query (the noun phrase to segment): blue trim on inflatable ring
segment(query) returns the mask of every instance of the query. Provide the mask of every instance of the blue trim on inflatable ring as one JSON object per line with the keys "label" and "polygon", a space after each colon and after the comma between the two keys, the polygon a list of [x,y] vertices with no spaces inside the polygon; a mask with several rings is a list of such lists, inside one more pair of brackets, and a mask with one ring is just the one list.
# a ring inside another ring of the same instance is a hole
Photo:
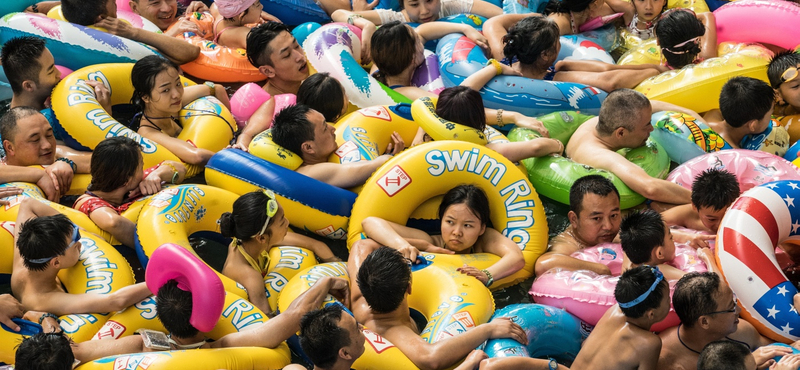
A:
{"label": "blue trim on inflatable ring", "polygon": [[335,216],[350,217],[352,208],[358,194],[330,185],[267,161],[251,154],[237,149],[224,149],[213,156],[205,167],[263,188],[267,188],[288,199]]}

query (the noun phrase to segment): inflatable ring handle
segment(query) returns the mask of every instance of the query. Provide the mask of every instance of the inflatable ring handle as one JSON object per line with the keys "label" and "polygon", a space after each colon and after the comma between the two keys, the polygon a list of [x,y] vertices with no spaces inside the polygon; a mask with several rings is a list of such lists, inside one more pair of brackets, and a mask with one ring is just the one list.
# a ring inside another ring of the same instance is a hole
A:
{"label": "inflatable ring handle", "polygon": [[193,308],[189,323],[202,332],[208,332],[213,329],[223,311],[225,296],[225,291],[221,280],[213,270],[196,256],[183,247],[172,243],[162,245],[153,252],[148,264],[145,276],[147,286],[153,294],[157,294],[158,290],[167,282],[174,279],[178,282],[178,287],[182,290],[199,293],[192,296]]}
{"label": "inflatable ring handle", "polygon": [[464,141],[485,146],[488,140],[483,132],[465,125],[452,122],[442,118],[435,113],[438,98],[427,97],[423,97],[416,100],[412,103],[411,112],[415,122],[417,122],[434,141],[449,140],[455,140]]}

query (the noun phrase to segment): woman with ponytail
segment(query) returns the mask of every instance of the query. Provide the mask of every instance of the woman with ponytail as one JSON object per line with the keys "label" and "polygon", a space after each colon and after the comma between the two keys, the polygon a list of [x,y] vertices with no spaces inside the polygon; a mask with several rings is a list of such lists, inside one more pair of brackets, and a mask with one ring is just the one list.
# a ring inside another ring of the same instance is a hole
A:
{"label": "woman with ponytail", "polygon": [[662,14],[659,21],[655,27],[655,33],[661,48],[663,63],[670,69],[679,69],[687,65],[717,56],[715,19],[712,13],[695,14],[691,9],[674,8]]}
{"label": "woman with ponytail", "polygon": [[214,96],[229,109],[230,105],[225,89],[210,82],[205,84],[186,87],[182,84],[177,66],[169,60],[159,56],[145,56],[134,65],[131,74],[131,80],[134,90],[131,102],[141,112],[135,116],[131,124],[132,129],[142,136],[163,146],[180,158],[183,162],[196,165],[204,165],[214,153],[208,150],[195,147],[191,143],[175,138],[183,130],[178,120],[179,113],[182,107],[199,98],[206,96]]}
{"label": "woman with ponytail", "polygon": [[220,231],[223,236],[233,238],[223,269],[222,274],[243,285],[248,292],[250,302],[267,314],[272,311],[267,299],[264,281],[269,265],[269,250],[275,245],[292,245],[310,249],[325,262],[340,261],[324,243],[298,234],[288,232],[289,221],[285,216],[283,208],[278,203],[275,195],[269,190],[251,192],[241,196],[234,202],[232,212],[223,213],[220,218]]}

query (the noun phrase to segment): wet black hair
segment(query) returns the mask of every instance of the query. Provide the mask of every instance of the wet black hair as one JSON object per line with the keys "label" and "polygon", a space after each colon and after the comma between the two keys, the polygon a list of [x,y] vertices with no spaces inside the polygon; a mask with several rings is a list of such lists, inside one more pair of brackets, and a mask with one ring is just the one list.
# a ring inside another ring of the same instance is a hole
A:
{"label": "wet black hair", "polygon": [[570,189],[569,199],[570,210],[577,215],[579,215],[583,208],[582,203],[586,194],[595,194],[602,197],[605,197],[613,193],[619,198],[619,192],[610,180],[600,175],[589,175],[580,178],[574,182]]}
{"label": "wet black hair", "polygon": [[741,76],[736,76],[727,81],[722,88],[719,99],[719,109],[726,123],[736,128],[741,127],[748,122],[752,120],[760,120],[773,108],[775,95],[775,91],[765,82],[761,80],[749,77]]}
{"label": "wet black hair", "polygon": [[118,136],[107,138],[100,142],[94,150],[91,159],[91,172],[92,180],[87,190],[108,192],[118,189],[126,184],[130,178],[134,176],[142,160],[141,148],[136,141],[127,137]]}
{"label": "wet black hair", "polygon": [[521,20],[514,25],[503,38],[504,45],[503,52],[505,57],[509,60],[517,59],[520,63],[528,65],[533,65],[538,69],[547,69],[550,65],[551,61],[542,59],[542,54],[549,51],[555,53],[559,39],[559,30],[557,24],[549,18],[539,15],[532,15]]}
{"label": "wet black hair", "polygon": [[388,247],[382,246],[365,257],[359,269],[357,275],[357,283],[366,302],[375,313],[388,313],[398,308],[403,301],[411,279],[410,262],[398,251]]}
{"label": "wet black hair", "polygon": [[659,213],[653,210],[634,211],[621,220],[620,229],[620,236],[622,248],[625,253],[633,264],[641,264],[646,263],[650,260],[653,250],[658,247],[662,246],[666,233],[663,219]]}
{"label": "wet black hair", "polygon": [[106,8],[106,3],[114,0],[61,0],[61,7],[64,18],[69,22],[84,26],[90,26],[96,23],[101,15],[104,15]]}
{"label": "wet black hair", "polygon": [[748,370],[745,364],[746,357],[751,353],[748,347],[741,343],[725,339],[712,342],[706,345],[698,357],[697,370]]}
{"label": "wet black hair", "polygon": [[576,13],[581,12],[587,9],[595,0],[550,0],[545,7],[543,13],[545,16],[554,13],[565,13],[567,14],[571,12]]}
{"label": "wet black hair", "polygon": [[308,120],[307,115],[311,108],[301,104],[290,105],[280,111],[275,117],[271,130],[273,142],[282,147],[294,153],[302,158],[302,144],[307,141],[313,141],[315,136],[313,123]]}
{"label": "wet black hair", "polygon": [[787,69],[800,66],[800,54],[794,51],[785,51],[776,54],[771,60],[768,66],[767,74],[771,88],[777,89],[781,84],[781,77]]}
{"label": "wet black hair", "polygon": [[192,296],[192,292],[179,289],[177,280],[170,280],[158,290],[156,297],[156,310],[159,319],[167,330],[173,335],[180,338],[190,338],[195,336],[200,331],[193,326],[189,322],[192,313],[193,305]]}
{"label": "wet black hair", "polygon": [[270,21],[252,28],[247,35],[246,40],[246,52],[248,60],[254,67],[258,68],[264,65],[268,65],[272,66],[272,62],[270,57],[273,51],[269,46],[270,42],[283,32],[287,32],[291,33],[290,28],[282,23]]}
{"label": "wet black hair", "polygon": [[482,225],[490,225],[490,210],[488,198],[482,189],[472,184],[462,184],[450,189],[444,196],[438,210],[438,215],[441,220],[448,207],[457,204],[466,204],[470,210],[480,221]]}
{"label": "wet black hair", "polygon": [[15,358],[15,369],[20,370],[71,370],[75,359],[72,350],[70,339],[62,333],[44,333],[42,332],[23,339],[16,351]]}
{"label": "wet black hair", "polygon": [[[155,80],[157,75],[162,72],[171,69],[178,71],[178,66],[171,61],[163,57],[156,55],[150,55],[138,60],[134,65],[131,71],[131,80],[134,90],[131,98],[131,102],[140,112],[144,112],[146,106],[143,97],[150,95],[155,86]],[[139,127],[141,116],[137,116],[131,124],[131,127],[135,132]]]}
{"label": "wet black hair", "polygon": [[70,244],[67,238],[71,237],[74,230],[73,222],[63,214],[49,216],[43,216],[30,219],[22,224],[18,225],[19,231],[17,246],[24,265],[28,270],[35,271],[42,271],[47,268],[49,261],[41,263],[33,263],[32,260],[54,257],[64,255]]}
{"label": "wet black hair", "polygon": [[[651,266],[643,265],[625,271],[620,277],[614,291],[614,295],[617,302],[622,302],[626,303],[634,300],[647,292],[656,280],[656,277]],[[620,306],[620,308],[627,317],[634,318],[638,318],[643,316],[647,310],[658,308],[665,294],[668,296],[669,288],[667,281],[662,278],[653,291],[651,291],[647,297],[639,303],[627,308]]]}
{"label": "wet black hair", "polygon": [[455,86],[444,89],[439,95],[435,113],[440,117],[449,121],[464,125],[483,131],[486,125],[486,119],[482,97],[479,92],[471,88],[464,86]]}
{"label": "wet black hair", "polygon": [[29,80],[39,84],[39,73],[43,67],[38,61],[45,49],[45,40],[41,38],[32,36],[14,37],[7,41],[2,47],[0,62],[14,94],[20,94],[23,90],[22,85],[24,81]]}
{"label": "wet black hair", "polygon": [[719,168],[712,168],[704,171],[696,177],[692,185],[692,189],[691,200],[693,205],[699,209],[705,207],[710,207],[716,211],[726,208],[732,204],[740,195],[740,189],[738,181],[735,175],[725,169]]}
{"label": "wet black hair", "polygon": [[677,48],[674,46],[705,34],[705,27],[701,21],[697,19],[693,12],[677,8],[662,14],[654,30],[660,46],[662,54],[668,63],[672,68],[679,69],[693,62],[701,51],[699,41],[692,42]]}
{"label": "wet black hair", "polygon": [[382,25],[373,33],[371,41],[371,56],[375,65],[379,70],[372,75],[382,83],[386,84],[386,77],[400,74],[413,62],[416,51],[416,38],[415,31],[409,29],[406,24],[398,21],[394,21]]}
{"label": "wet black hair", "polygon": [[[244,241],[248,240],[256,234],[260,232],[267,218],[266,207],[270,198],[262,191],[254,191],[240,196],[233,204],[233,212],[226,212],[221,215],[220,220],[220,231],[223,236],[228,237],[236,237],[239,241]],[[266,236],[271,236],[271,231],[268,227],[274,224],[275,217],[272,217],[265,232]]]}
{"label": "wet black hair", "polygon": [[716,273],[710,272],[690,272],[685,275],[676,283],[673,295],[673,307],[681,322],[686,328],[690,328],[695,325],[700,317],[716,310],[717,304],[715,297],[720,286],[720,277]]}
{"label": "wet black hair", "polygon": [[323,114],[327,122],[335,122],[340,116],[344,107],[344,91],[341,83],[327,72],[320,72],[312,75],[305,79],[300,86],[297,93],[297,104],[303,104]]}
{"label": "wet black hair", "polygon": [[300,344],[303,351],[317,368],[329,368],[333,366],[339,358],[338,354],[340,349],[351,344],[350,335],[347,329],[343,328],[338,325],[343,313],[342,306],[337,304],[330,304],[321,309],[312,311],[304,315],[300,322]]}
{"label": "wet black hair", "polygon": [[19,106],[11,109],[1,116],[0,117],[0,137],[3,141],[7,140],[11,142],[14,142],[18,126],[18,121],[37,114],[42,115],[39,111],[33,108],[25,106]]}

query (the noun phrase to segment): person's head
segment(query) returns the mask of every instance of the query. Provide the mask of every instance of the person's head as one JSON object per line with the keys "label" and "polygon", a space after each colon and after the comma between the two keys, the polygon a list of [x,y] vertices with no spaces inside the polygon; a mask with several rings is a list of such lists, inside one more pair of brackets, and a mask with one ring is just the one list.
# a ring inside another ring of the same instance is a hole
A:
{"label": "person's head", "polygon": [[730,79],[723,85],[719,99],[719,109],[726,123],[735,128],[747,126],[749,133],[762,133],[769,127],[774,104],[775,91],[765,82],[751,77],[738,76]]}
{"label": "person's head", "polygon": [[662,321],[670,311],[669,285],[657,267],[644,265],[632,268],[624,272],[620,277],[614,291],[614,295],[623,313],[628,318],[635,319],[646,316],[649,322],[654,323]]}
{"label": "person's head", "polygon": [[75,360],[70,341],[63,333],[38,333],[32,336],[24,338],[17,349],[15,356],[15,369],[22,370],[71,370]]}
{"label": "person's head", "polygon": [[362,326],[358,324],[351,314],[344,312],[341,304],[330,304],[321,309],[309,312],[300,320],[300,344],[303,351],[316,367],[325,369],[330,368],[340,360],[351,364],[363,354],[365,349],[365,339]]}
{"label": "person's head", "polygon": [[388,247],[382,246],[365,258],[357,274],[357,284],[363,296],[374,313],[390,313],[399,307],[405,299],[405,295],[411,291],[411,261],[407,260],[399,251]]}
{"label": "person's head", "polygon": [[767,73],[770,84],[776,93],[776,98],[784,103],[794,107],[800,109],[800,79],[798,76],[798,67],[800,67],[800,54],[791,51],[787,51],[775,55],[769,63]]}
{"label": "person's head", "polygon": [[504,45],[503,52],[506,58],[513,61],[515,57],[521,64],[530,65],[539,70],[543,70],[549,68],[555,61],[560,50],[559,30],[557,24],[552,20],[546,17],[539,15],[531,15],[521,20],[514,25],[503,38]]}
{"label": "person's head", "polygon": [[636,13],[640,21],[645,22],[652,22],[656,20],[661,14],[667,8],[668,2],[667,0],[632,0]]}
{"label": "person's head", "polygon": [[154,116],[166,116],[178,114],[182,107],[181,103],[184,91],[177,66],[168,59],[152,54],[141,59],[134,64],[131,73],[131,79],[134,89],[131,102],[147,115]]}
{"label": "person's head", "polygon": [[224,212],[220,218],[220,231],[223,236],[236,238],[239,243],[254,239],[260,243],[270,246],[282,241],[288,230],[289,221],[285,216],[284,209],[280,206],[274,193],[266,190],[249,192],[239,197],[233,204],[233,212]]}
{"label": "person's head", "polygon": [[0,135],[6,155],[6,163],[10,165],[22,166],[39,165],[50,165],[54,163],[56,154],[56,140],[51,126],[45,117],[38,111],[29,107],[15,107],[6,112],[0,119]]}
{"label": "person's head", "polygon": [[44,102],[61,78],[60,71],[56,68],[53,55],[45,46],[45,40],[39,37],[25,36],[9,39],[2,47],[0,62],[14,94],[18,95],[23,93],[34,94]]}
{"label": "person's head", "polygon": [[620,199],[618,191],[611,181],[600,175],[589,175],[579,179],[571,186],[569,198],[570,202],[570,209],[568,216],[574,232],[579,239],[590,246],[613,241],[620,229]]}
{"label": "person's head", "polygon": [[441,4],[440,0],[400,0],[400,7],[405,10],[411,23],[425,23],[435,21],[439,19],[441,12]]}
{"label": "person's head", "polygon": [[374,74],[375,78],[386,84],[386,77],[395,76],[400,74],[409,68],[415,68],[423,63],[424,59],[424,49],[422,38],[409,26],[398,21],[395,21],[384,24],[374,32],[371,41],[371,56],[375,65],[380,70]]}
{"label": "person's head", "polygon": [[671,232],[659,213],[653,210],[645,210],[631,213],[623,219],[620,225],[620,234],[622,249],[633,264],[646,264],[655,265],[670,261],[675,257],[675,246]]}
{"label": "person's head", "polygon": [[699,355],[697,366],[697,370],[753,370],[757,369],[757,365],[753,356],[747,347],[741,343],[728,340],[719,340],[707,344]]}
{"label": "person's head", "polygon": [[176,22],[177,7],[177,0],[130,0],[129,5],[132,11],[152,22],[162,30],[167,30],[172,24]]}
{"label": "person's head", "polygon": [[694,12],[688,9],[680,8],[675,8],[666,12],[661,15],[658,22],[655,27],[655,32],[663,57],[666,61],[668,66],[678,69],[694,62],[697,56],[701,52],[700,45],[700,37],[705,34],[705,27],[702,22],[698,20]]}
{"label": "person's head", "polygon": [[61,0],[61,7],[64,18],[69,22],[85,26],[90,26],[96,23],[105,17],[117,17],[117,8],[115,0]]}
{"label": "person's head", "polygon": [[200,331],[189,323],[191,317],[193,307],[192,292],[179,288],[177,280],[170,280],[158,290],[156,297],[156,309],[159,319],[163,324],[165,329],[171,334],[179,338],[194,338]]}
{"label": "person's head", "polygon": [[45,216],[33,218],[19,225],[19,234],[17,245],[25,267],[31,271],[43,271],[52,266],[58,269],[73,267],[78,261],[82,246],[80,240],[81,236],[77,226],[64,215],[59,214],[51,216]]}
{"label": "person's head", "polygon": [[455,86],[444,89],[439,95],[435,113],[440,117],[449,121],[471,127],[480,131],[484,131],[486,124],[486,120],[482,98],[479,92],[467,86]]}
{"label": "person's head", "polygon": [[652,111],[650,101],[640,92],[630,89],[617,89],[610,93],[602,103],[598,118],[598,123],[596,129],[599,135],[605,137],[611,137],[623,147],[637,148],[644,145],[653,129],[650,122]]}
{"label": "person's head", "polygon": [[553,13],[563,13],[567,14],[572,13],[579,13],[588,10],[598,9],[605,4],[605,0],[550,0],[545,7],[543,13],[545,16]]}
{"label": "person's head", "polygon": [[91,172],[92,180],[88,190],[94,191],[109,192],[125,187],[126,192],[137,188],[143,177],[143,161],[140,147],[134,140],[127,137],[118,136],[105,139],[98,144],[94,150],[91,159]]}
{"label": "person's head", "polygon": [[725,282],[721,281],[719,276],[712,272],[690,272],[682,277],[676,284],[673,295],[673,307],[681,321],[682,325],[688,329],[698,327],[713,334],[720,339],[736,331],[738,323],[738,307],[736,296]]}
{"label": "person's head", "polygon": [[692,185],[692,189],[691,200],[694,210],[698,212],[701,221],[705,227],[715,233],[717,232],[721,221],[727,209],[740,195],[740,188],[737,178],[732,173],[720,168],[712,168],[704,171],[696,177]]}
{"label": "person's head", "polygon": [[254,23],[260,21],[261,13],[263,6],[259,0],[215,0],[214,3],[217,7],[219,14],[227,20],[236,20],[243,24]]}
{"label": "person's head", "polygon": [[309,71],[303,50],[286,25],[276,22],[268,22],[250,29],[246,39],[246,48],[248,61],[270,80],[279,80],[300,83],[309,76]]}
{"label": "person's head", "polygon": [[349,102],[343,87],[339,81],[326,72],[320,72],[312,75],[303,81],[297,93],[297,104],[302,104],[322,114],[327,122],[336,122],[347,110]]}
{"label": "person's head", "polygon": [[322,114],[302,104],[287,106],[276,115],[272,129],[272,136],[275,143],[305,159],[312,157],[317,158],[326,158],[334,152],[337,148],[335,137],[335,128],[327,122]]}
{"label": "person's head", "polygon": [[475,244],[480,236],[484,233],[490,218],[490,211],[488,198],[482,189],[474,185],[465,184],[454,187],[445,194],[439,207],[438,214],[441,221],[441,235],[447,249],[458,251],[468,250]]}

